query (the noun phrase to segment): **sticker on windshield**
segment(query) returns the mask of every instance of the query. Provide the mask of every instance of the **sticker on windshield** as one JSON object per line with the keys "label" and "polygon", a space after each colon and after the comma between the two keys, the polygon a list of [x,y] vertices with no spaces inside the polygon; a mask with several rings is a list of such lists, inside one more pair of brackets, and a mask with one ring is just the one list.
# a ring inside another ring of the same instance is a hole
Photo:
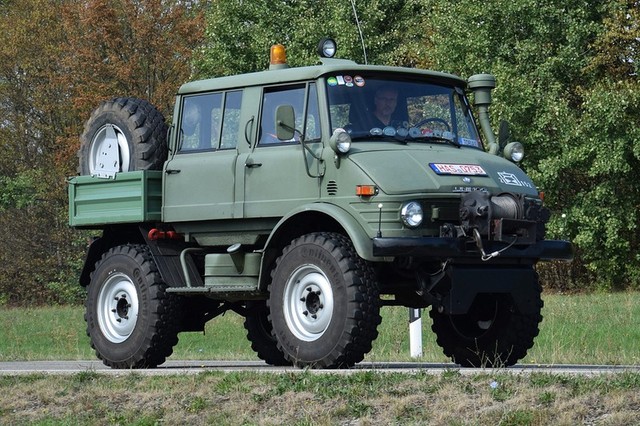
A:
{"label": "sticker on windshield", "polygon": [[365,87],[365,79],[361,76],[357,75],[352,77],[351,75],[338,75],[336,76],[331,76],[327,78],[327,82],[328,86],[333,87],[339,86],[354,87]]}
{"label": "sticker on windshield", "polygon": [[348,87],[353,87],[353,80],[351,76],[347,75],[344,76],[345,85]]}
{"label": "sticker on windshield", "polygon": [[479,165],[471,164],[453,164],[433,163],[429,163],[430,166],[435,173],[439,175],[462,175],[483,176],[487,176],[487,174],[483,168]]}
{"label": "sticker on windshield", "polygon": [[424,129],[418,129],[419,132],[420,130],[421,136],[427,137],[442,138],[450,140],[454,140],[455,138],[455,134],[449,131],[435,130],[434,130],[426,128]]}

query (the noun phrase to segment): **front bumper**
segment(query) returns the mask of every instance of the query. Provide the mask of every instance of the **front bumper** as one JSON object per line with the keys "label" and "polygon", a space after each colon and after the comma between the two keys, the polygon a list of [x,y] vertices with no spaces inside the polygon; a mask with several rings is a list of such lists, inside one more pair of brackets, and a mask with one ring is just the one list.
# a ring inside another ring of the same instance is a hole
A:
{"label": "front bumper", "polygon": [[[424,237],[385,238],[373,238],[373,255],[381,257],[400,256],[443,258],[477,258],[480,254],[474,243],[460,238]],[[543,240],[530,245],[510,247],[499,254],[501,258],[524,258],[540,260],[562,260],[569,261],[573,259],[574,255],[573,245],[569,241],[555,240]],[[493,241],[484,241],[484,251],[490,253],[504,249],[509,244]]]}

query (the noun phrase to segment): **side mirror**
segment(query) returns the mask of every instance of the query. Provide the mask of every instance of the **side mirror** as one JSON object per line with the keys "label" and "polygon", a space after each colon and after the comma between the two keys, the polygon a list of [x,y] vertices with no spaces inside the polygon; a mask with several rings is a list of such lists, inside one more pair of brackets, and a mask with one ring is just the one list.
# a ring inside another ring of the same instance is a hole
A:
{"label": "side mirror", "polygon": [[500,123],[498,137],[498,144],[500,149],[504,149],[510,141],[511,136],[510,134],[509,123],[501,119]]}
{"label": "side mirror", "polygon": [[289,140],[293,139],[295,132],[295,113],[292,105],[279,105],[276,110],[276,121],[275,125],[277,138],[280,140]]}

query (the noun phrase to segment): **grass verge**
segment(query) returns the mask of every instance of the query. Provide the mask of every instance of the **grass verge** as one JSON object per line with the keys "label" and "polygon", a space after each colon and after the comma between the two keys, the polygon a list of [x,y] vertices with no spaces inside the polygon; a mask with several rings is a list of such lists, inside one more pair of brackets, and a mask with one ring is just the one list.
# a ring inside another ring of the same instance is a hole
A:
{"label": "grass verge", "polygon": [[68,377],[39,376],[0,377],[0,421],[5,424],[144,425],[172,424],[261,425],[374,425],[407,424],[454,425],[517,425],[636,424],[640,402],[640,375],[633,373],[589,378],[540,374],[513,376],[498,372],[468,376],[453,370],[440,375],[362,372],[345,375],[333,373],[319,375],[311,372],[283,373],[206,373],[190,376],[145,376],[126,372],[121,376],[105,376],[90,372]]}
{"label": "grass verge", "polygon": [[[545,296],[544,319],[534,346],[522,363],[561,364],[565,363],[622,365],[640,363],[640,293],[616,293],[612,294],[568,295],[551,294]],[[82,307],[44,307],[32,309],[0,309],[0,361],[94,359],[85,331]],[[171,359],[225,359],[256,360],[245,335],[242,318],[232,312],[208,322],[205,333],[182,333]],[[399,307],[386,307],[382,309],[383,318],[379,335],[366,359],[370,361],[409,361],[408,309]],[[435,342],[435,336],[430,329],[430,320],[426,311],[423,320],[423,356],[416,361],[429,362],[449,362]]]}

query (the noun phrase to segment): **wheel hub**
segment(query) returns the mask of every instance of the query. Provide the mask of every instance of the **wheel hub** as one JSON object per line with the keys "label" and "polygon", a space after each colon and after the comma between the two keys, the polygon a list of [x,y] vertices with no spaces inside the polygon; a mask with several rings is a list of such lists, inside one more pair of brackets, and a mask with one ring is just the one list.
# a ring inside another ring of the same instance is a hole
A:
{"label": "wheel hub", "polygon": [[100,329],[107,340],[114,343],[121,343],[128,339],[134,330],[137,320],[139,305],[136,288],[132,281],[127,275],[120,273],[115,273],[105,282],[101,290],[98,298],[97,317]]}
{"label": "wheel hub", "polygon": [[319,310],[325,308],[320,297],[322,293],[321,294],[321,290],[313,291],[312,287],[308,287],[307,290],[308,294],[305,298],[304,295],[301,299],[302,302],[305,302],[308,314],[312,316],[316,315],[316,318]]}
{"label": "wheel hub", "polygon": [[333,294],[329,280],[323,272],[314,265],[302,265],[290,277],[286,285],[284,295],[284,316],[290,331],[299,339],[305,341],[314,341],[320,338],[329,326],[333,315]]}
{"label": "wheel hub", "polygon": [[126,294],[122,294],[119,298],[117,296],[116,299],[117,301],[116,305],[115,312],[119,318],[128,319],[128,312],[130,307],[132,306],[128,301],[126,297]]}

